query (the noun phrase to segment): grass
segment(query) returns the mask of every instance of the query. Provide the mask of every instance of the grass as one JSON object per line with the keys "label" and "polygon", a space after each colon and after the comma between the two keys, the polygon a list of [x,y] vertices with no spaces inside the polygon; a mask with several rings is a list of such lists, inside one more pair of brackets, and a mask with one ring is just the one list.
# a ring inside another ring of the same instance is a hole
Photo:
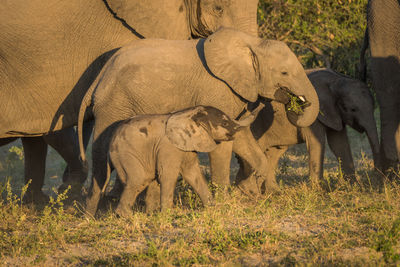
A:
{"label": "grass", "polygon": [[[395,265],[400,263],[400,185],[386,180],[384,186],[378,186],[372,167],[371,155],[365,137],[361,138],[350,130],[349,135],[351,139],[357,170],[358,184],[350,184],[342,177],[336,161],[328,151],[326,160],[325,183],[330,186],[322,188],[311,186],[307,176],[307,158],[304,154],[304,145],[290,149],[281,160],[277,176],[282,190],[280,194],[268,195],[256,200],[244,196],[234,186],[226,192],[213,187],[216,200],[215,206],[203,209],[198,198],[184,182],[178,184],[175,208],[163,213],[146,214],[142,212],[135,212],[128,218],[117,218],[109,208],[104,208],[98,219],[88,219],[83,216],[78,206],[65,207],[63,203],[68,192],[58,195],[54,192],[46,191],[54,197],[46,206],[37,208],[21,204],[21,197],[26,189],[21,186],[22,176],[17,176],[20,164],[18,156],[12,159],[13,166],[3,170],[7,175],[13,167],[16,174],[10,179],[0,179],[0,190],[4,197],[0,201],[0,264],[23,266],[29,265],[46,266],[60,265],[81,266],[132,266],[175,265],[179,266],[198,265],[250,266],[277,265]],[[57,175],[61,175],[64,167],[58,158],[50,152],[51,167],[58,164]],[[46,177],[46,189],[58,179]],[[234,173],[238,166],[233,163],[232,168]],[[7,150],[6,159],[13,153]],[[55,176],[50,169],[50,175]]]}

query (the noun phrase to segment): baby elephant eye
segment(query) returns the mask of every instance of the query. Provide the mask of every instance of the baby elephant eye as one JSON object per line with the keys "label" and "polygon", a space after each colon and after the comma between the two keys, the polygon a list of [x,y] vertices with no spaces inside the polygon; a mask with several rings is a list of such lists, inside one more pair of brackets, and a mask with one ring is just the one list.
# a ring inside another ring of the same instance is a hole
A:
{"label": "baby elephant eye", "polygon": [[223,127],[226,127],[230,124],[226,121],[224,121],[222,124]]}

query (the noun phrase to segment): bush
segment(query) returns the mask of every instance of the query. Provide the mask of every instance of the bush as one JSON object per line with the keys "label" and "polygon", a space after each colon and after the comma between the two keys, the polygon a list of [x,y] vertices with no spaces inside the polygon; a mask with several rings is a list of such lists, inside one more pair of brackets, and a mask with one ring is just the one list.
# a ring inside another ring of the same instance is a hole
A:
{"label": "bush", "polygon": [[366,25],[366,8],[367,0],[260,0],[258,12],[259,32],[263,38],[274,39],[280,40],[286,42],[289,46],[298,56],[305,68],[324,67],[330,67],[339,72],[355,77],[355,66],[358,62],[360,49]]}

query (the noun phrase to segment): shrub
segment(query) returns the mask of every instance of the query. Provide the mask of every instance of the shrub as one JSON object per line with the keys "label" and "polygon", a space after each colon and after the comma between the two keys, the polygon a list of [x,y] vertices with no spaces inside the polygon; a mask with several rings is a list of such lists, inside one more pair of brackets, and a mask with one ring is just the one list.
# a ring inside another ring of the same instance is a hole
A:
{"label": "shrub", "polygon": [[366,25],[366,8],[367,0],[260,0],[258,12],[259,32],[262,37],[272,39],[280,40],[286,42],[289,46],[298,56],[305,68],[324,67],[330,67],[335,70],[355,77],[355,64],[358,63],[360,49]]}

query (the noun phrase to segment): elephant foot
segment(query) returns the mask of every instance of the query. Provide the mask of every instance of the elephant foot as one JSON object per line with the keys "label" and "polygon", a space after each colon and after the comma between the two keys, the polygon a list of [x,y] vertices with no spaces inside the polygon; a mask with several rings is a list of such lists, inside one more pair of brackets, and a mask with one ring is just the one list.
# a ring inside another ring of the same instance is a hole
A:
{"label": "elephant foot", "polygon": [[59,194],[61,194],[66,193],[68,197],[66,200],[66,204],[71,203],[74,201],[83,202],[82,188],[82,184],[80,183],[63,183],[57,190]]}
{"label": "elephant foot", "polygon": [[242,192],[243,193],[248,196],[251,197],[257,198],[257,197],[261,196],[261,192],[259,187],[257,183],[257,179],[255,174],[254,173],[247,178],[239,182],[238,187]]}
{"label": "elephant foot", "polygon": [[146,191],[145,200],[146,209],[146,213],[151,213],[157,211],[159,211],[161,207],[160,200],[160,185],[156,182],[152,182],[148,187]]}
{"label": "elephant foot", "polygon": [[116,208],[115,212],[117,216],[122,218],[126,218],[132,215],[132,209],[130,209],[126,207],[121,207],[120,205]]}
{"label": "elephant foot", "polygon": [[280,192],[280,188],[276,181],[265,181],[261,190],[262,194],[273,194],[278,193]]}
{"label": "elephant foot", "polygon": [[23,203],[27,204],[31,204],[32,203],[36,205],[41,205],[46,204],[48,203],[50,199],[49,196],[48,196],[41,191],[43,190],[29,190],[29,187],[27,191],[24,195],[23,198]]}
{"label": "elephant foot", "polygon": [[82,167],[76,170],[70,170],[72,169],[68,166],[67,166],[63,174],[63,175],[62,179],[63,183],[78,183],[82,184],[86,181],[88,174],[88,169],[86,166],[82,166]]}
{"label": "elephant foot", "polygon": [[391,160],[387,160],[381,165],[383,165],[385,172],[384,170],[384,174],[389,181],[392,181],[399,180],[399,162]]}

